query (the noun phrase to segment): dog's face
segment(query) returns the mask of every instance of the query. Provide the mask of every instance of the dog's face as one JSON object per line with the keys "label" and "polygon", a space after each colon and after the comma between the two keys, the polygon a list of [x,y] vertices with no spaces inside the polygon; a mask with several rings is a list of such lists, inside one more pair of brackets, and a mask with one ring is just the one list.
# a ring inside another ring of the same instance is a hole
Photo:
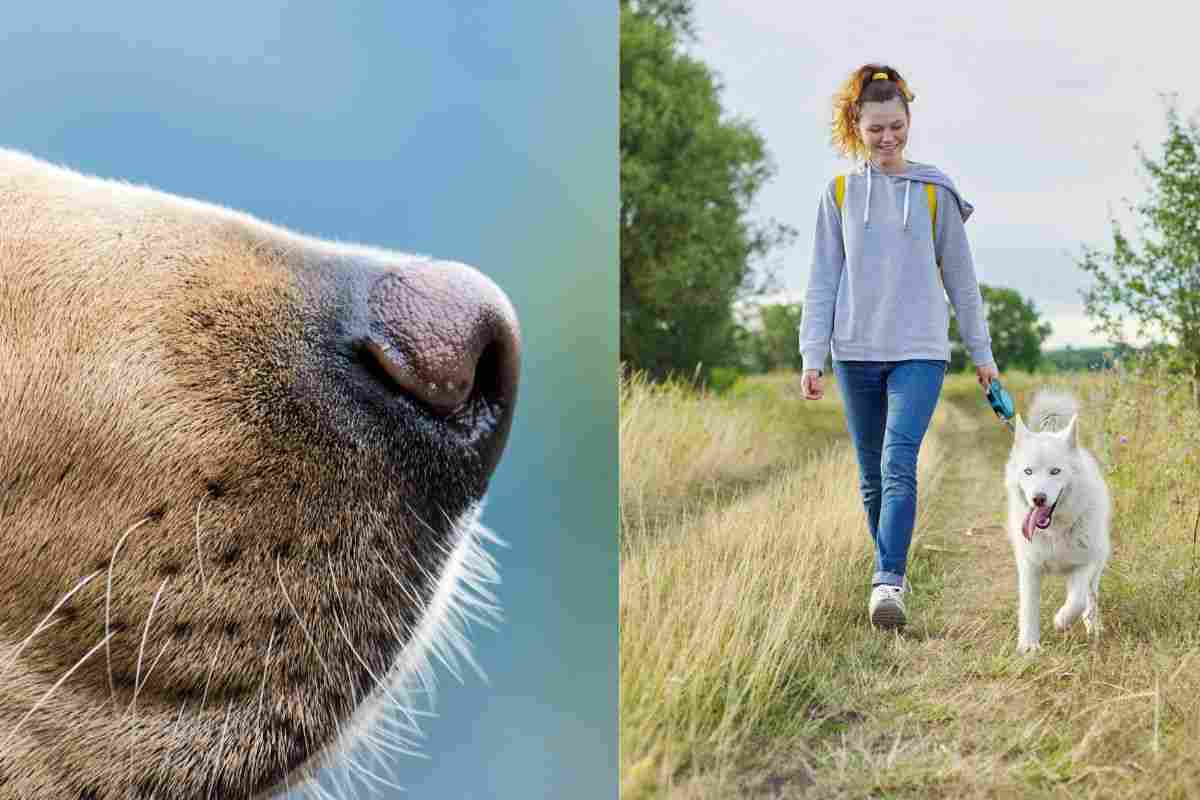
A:
{"label": "dog's face", "polygon": [[1028,539],[1037,530],[1043,530],[1051,526],[1060,502],[1065,498],[1074,475],[1079,470],[1077,417],[1073,417],[1065,429],[1055,432],[1031,432],[1018,414],[1015,420],[1015,440],[1006,469],[1006,482],[1010,490],[1016,493],[1026,511],[1022,529]]}
{"label": "dog's face", "polygon": [[495,285],[469,267],[305,238],[219,208],[61,170],[0,150],[0,583],[0,797],[251,797],[291,784],[383,703],[405,705],[406,683],[426,680],[430,655],[460,646],[457,624],[487,604],[466,585],[488,576],[477,510],[509,431],[519,372],[519,333],[511,305]]}

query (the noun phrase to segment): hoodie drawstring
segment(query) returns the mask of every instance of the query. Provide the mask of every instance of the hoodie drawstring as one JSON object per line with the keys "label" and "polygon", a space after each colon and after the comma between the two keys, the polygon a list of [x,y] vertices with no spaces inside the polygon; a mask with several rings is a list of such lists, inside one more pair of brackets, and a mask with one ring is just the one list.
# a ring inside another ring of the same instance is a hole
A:
{"label": "hoodie drawstring", "polygon": [[906,183],[904,207],[904,217],[903,226],[904,230],[907,230],[909,226],[909,191],[912,182],[911,179],[906,179]]}
{"label": "hoodie drawstring", "polygon": [[865,164],[867,184],[865,209],[864,214],[864,227],[869,227],[870,198],[871,194],[871,167],[869,159]]}
{"label": "hoodie drawstring", "polygon": [[[869,227],[870,215],[871,182],[872,168],[869,160],[864,163],[866,174],[866,196],[864,214],[864,227]],[[906,184],[904,202],[903,228],[907,230],[909,226],[909,197],[912,180],[906,177]]]}

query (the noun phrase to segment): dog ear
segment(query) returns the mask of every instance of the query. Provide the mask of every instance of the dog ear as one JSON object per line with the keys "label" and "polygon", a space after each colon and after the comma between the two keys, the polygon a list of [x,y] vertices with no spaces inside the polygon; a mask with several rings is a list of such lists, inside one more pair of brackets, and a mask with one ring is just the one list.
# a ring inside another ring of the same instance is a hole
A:
{"label": "dog ear", "polygon": [[1024,437],[1030,433],[1021,416],[1018,412],[1014,419],[1014,427],[1015,439],[1017,442],[1021,441]]}
{"label": "dog ear", "polygon": [[1074,414],[1062,434],[1070,448],[1074,449],[1078,447],[1078,414]]}

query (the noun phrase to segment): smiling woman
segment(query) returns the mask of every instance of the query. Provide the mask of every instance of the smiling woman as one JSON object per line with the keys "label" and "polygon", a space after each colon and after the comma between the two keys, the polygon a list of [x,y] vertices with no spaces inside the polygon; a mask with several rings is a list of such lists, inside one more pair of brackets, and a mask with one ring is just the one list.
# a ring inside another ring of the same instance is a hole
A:
{"label": "smiling woman", "polygon": [[859,170],[830,180],[819,203],[813,259],[800,335],[804,369],[800,385],[806,399],[821,399],[823,367],[830,351],[846,408],[846,423],[858,455],[860,485],[867,525],[876,550],[868,610],[872,623],[883,628],[901,627],[908,621],[904,600],[906,567],[916,513],[918,452],[938,401],[950,354],[948,297],[953,306],[983,389],[997,376],[982,299],[963,225],[973,210],[949,178],[936,167],[905,160],[914,95],[899,72],[887,65],[867,64],[853,70],[833,98],[831,141],[843,155],[862,160]]}

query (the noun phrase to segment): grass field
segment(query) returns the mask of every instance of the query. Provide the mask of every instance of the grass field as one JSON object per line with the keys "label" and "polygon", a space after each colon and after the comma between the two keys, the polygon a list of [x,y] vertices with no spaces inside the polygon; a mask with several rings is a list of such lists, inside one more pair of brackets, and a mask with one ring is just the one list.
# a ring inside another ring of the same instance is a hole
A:
{"label": "grass field", "polygon": [[[627,379],[621,391],[621,542],[620,677],[622,797],[1187,797],[1200,795],[1200,581],[1195,539],[1200,517],[1200,418],[1185,389],[1159,376],[1113,373],[1054,377],[1074,390],[1084,405],[1081,440],[1103,463],[1114,499],[1113,554],[1100,586],[1105,633],[1090,643],[1079,629],[1060,637],[1048,621],[1064,595],[1061,578],[1043,582],[1043,653],[1018,657],[1015,648],[1015,575],[1003,525],[1002,471],[1012,437],[985,406],[972,376],[950,376],[921,454],[917,527],[910,556],[910,624],[901,634],[876,632],[865,621],[872,555],[839,400],[830,379],[824,401],[801,401],[793,374],[747,380],[721,398]],[[1038,379],[1015,373],[1003,376],[1023,410]]]}

